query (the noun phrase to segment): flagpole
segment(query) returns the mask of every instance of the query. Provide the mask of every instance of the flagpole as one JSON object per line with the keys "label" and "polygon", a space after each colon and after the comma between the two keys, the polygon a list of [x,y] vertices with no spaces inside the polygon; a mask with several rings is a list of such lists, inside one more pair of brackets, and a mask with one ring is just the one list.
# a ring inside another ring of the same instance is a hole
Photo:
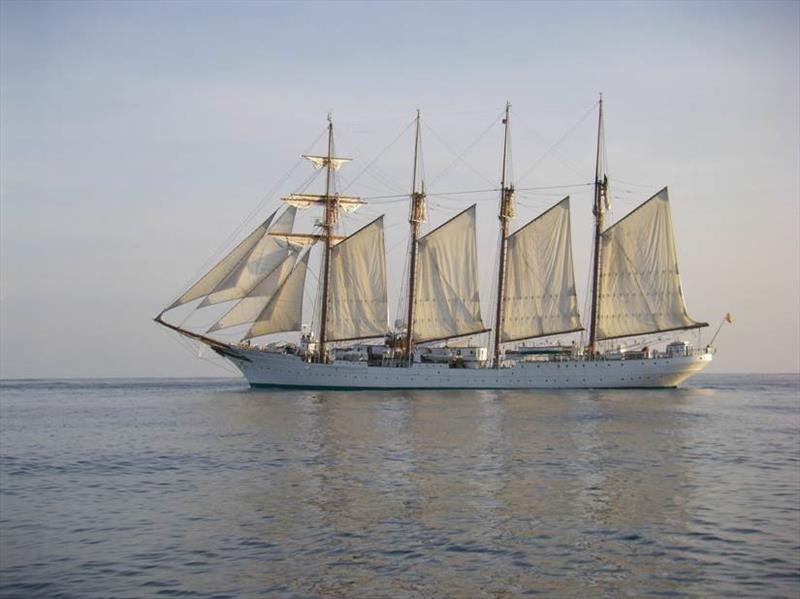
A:
{"label": "flagpole", "polygon": [[723,318],[720,323],[716,331],[708,345],[712,347],[714,342],[725,323],[733,324],[734,320],[732,315],[728,312]]}

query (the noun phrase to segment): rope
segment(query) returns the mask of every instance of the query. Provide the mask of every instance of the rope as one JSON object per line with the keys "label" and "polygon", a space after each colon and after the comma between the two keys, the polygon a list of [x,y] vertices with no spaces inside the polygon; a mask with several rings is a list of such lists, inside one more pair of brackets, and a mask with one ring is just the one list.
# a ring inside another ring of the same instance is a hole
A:
{"label": "rope", "polygon": [[240,374],[239,371],[232,366],[225,360],[221,358],[217,360],[215,359],[204,358],[197,350],[198,346],[201,349],[205,346],[201,343],[187,338],[182,335],[173,335],[171,332],[159,327],[162,333],[176,343],[183,349],[192,354],[195,359],[199,359],[209,363],[216,367],[220,368],[229,373]]}
{"label": "rope", "polygon": [[[300,157],[285,174],[262,198],[257,205],[240,223],[236,228],[195,273],[184,285],[182,291],[170,303],[170,305],[190,288],[192,284],[198,280],[203,272],[208,272],[212,264],[221,253],[226,248],[231,244],[232,240],[239,236],[242,230],[252,219],[265,206],[292,175],[303,161]],[[308,154],[327,131],[326,128],[314,141],[304,153]]]}
{"label": "rope", "polygon": [[374,158],[345,188],[344,186],[343,192],[350,188],[355,182],[359,180],[361,176],[365,173],[405,134],[415,123],[415,118],[400,132],[397,137]]}
{"label": "rope", "polygon": [[658,185],[634,183],[623,180],[616,177],[609,177],[609,181],[610,180],[616,183],[621,183],[625,185],[633,187],[637,187],[649,189],[660,188]]}
{"label": "rope", "polygon": [[[596,101],[578,120],[575,124],[554,143],[553,143],[537,161],[521,175],[517,181],[519,183],[525,179],[540,165],[542,161],[552,153],[555,154],[557,149],[583,122],[589,115],[593,113],[598,104]],[[523,123],[523,127],[540,139],[544,141],[544,137],[540,135],[530,127]],[[571,169],[580,172],[575,166],[565,161],[563,157],[559,157],[562,162]]]}
{"label": "rope", "polygon": [[[426,197],[441,197],[459,195],[477,194],[486,193],[496,193],[501,190],[498,188],[488,188],[486,189],[454,191],[449,191],[433,193],[428,193]],[[533,187],[515,188],[516,192],[553,190],[585,187],[594,185],[593,181],[586,183]],[[389,199],[400,201],[408,199],[409,194],[405,193],[403,194],[396,194],[377,196],[366,196],[361,199],[367,201],[371,201]],[[395,203],[393,202],[384,202],[387,203]]]}
{"label": "rope", "polygon": [[458,154],[430,127],[425,120],[421,120],[423,124],[430,133],[452,153],[457,156],[429,185],[433,185],[459,161],[476,174],[491,185],[494,182],[487,178],[468,163],[463,158],[473,147],[485,137],[488,133],[505,115],[505,111],[502,111],[497,117],[465,150]]}

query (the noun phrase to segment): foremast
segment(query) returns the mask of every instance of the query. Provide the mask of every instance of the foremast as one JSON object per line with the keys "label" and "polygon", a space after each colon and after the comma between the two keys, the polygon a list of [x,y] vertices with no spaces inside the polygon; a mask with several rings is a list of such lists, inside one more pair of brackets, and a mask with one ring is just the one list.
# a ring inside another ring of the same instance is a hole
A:
{"label": "foremast", "polygon": [[[426,201],[424,180],[421,175],[421,122],[420,111],[417,109],[413,169],[412,169],[411,204],[409,217],[410,229],[410,247],[408,289],[406,324],[406,334],[404,360],[410,364],[413,354],[413,330],[417,261],[417,254],[420,223],[425,222],[427,217],[426,210]],[[420,185],[419,192],[417,188],[418,177]]]}
{"label": "foremast", "polygon": [[598,320],[601,297],[602,274],[601,269],[601,237],[603,230],[605,207],[607,200],[607,178],[604,173],[603,154],[604,131],[603,124],[603,100],[600,93],[599,102],[594,191],[593,213],[595,221],[592,268],[592,293],[590,325],[590,334],[588,350],[591,357],[597,353],[597,338]]}
{"label": "foremast", "polygon": [[339,209],[344,209],[347,213],[357,209],[365,203],[357,196],[344,196],[335,192],[334,179],[334,172],[352,159],[334,156],[334,131],[332,117],[329,113],[327,119],[327,152],[325,156],[306,155],[302,156],[310,161],[315,169],[325,168],[326,172],[325,190],[323,195],[305,194],[291,194],[283,199],[287,204],[303,208],[323,203],[324,209],[322,222],[318,224],[322,229],[322,234],[292,234],[288,239],[301,239],[323,242],[323,248],[320,301],[321,301],[317,352],[319,361],[328,362],[326,346],[329,342],[329,305],[331,297],[330,281],[331,277],[331,256],[333,247],[345,238],[334,234],[338,219]]}
{"label": "foremast", "polygon": [[509,223],[510,219],[514,217],[514,206],[513,202],[514,190],[513,185],[507,185],[509,177],[509,162],[508,158],[510,141],[509,136],[511,103],[507,102],[503,121],[504,127],[504,136],[502,161],[500,207],[499,214],[500,232],[496,311],[494,334],[494,368],[500,368],[501,340],[501,327],[503,314],[506,271],[505,273]]}
{"label": "foremast", "polygon": [[333,147],[333,124],[330,112],[327,117],[328,123],[328,134],[327,155],[325,163],[326,173],[326,180],[324,200],[325,205],[323,226],[324,230],[324,246],[321,317],[320,321],[319,344],[319,359],[323,362],[327,362],[326,348],[327,316],[329,295],[330,259],[333,230],[335,223],[335,214],[336,208],[331,195]]}

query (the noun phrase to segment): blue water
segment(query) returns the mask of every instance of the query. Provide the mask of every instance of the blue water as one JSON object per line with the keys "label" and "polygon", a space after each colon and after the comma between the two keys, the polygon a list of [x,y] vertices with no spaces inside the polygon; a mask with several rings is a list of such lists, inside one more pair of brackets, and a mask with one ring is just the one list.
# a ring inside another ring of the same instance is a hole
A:
{"label": "blue water", "polygon": [[706,375],[677,390],[522,392],[347,392],[253,391],[239,380],[0,381],[0,597],[88,597],[186,596],[191,597],[510,597],[536,595],[573,597],[712,596],[793,597],[800,595],[800,378],[796,375]]}

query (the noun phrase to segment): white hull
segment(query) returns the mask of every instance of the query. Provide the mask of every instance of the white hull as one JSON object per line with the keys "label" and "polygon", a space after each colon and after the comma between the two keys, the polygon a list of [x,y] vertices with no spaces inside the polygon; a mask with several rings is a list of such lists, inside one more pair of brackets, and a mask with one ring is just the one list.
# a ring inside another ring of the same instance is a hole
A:
{"label": "white hull", "polygon": [[555,362],[521,362],[512,367],[497,370],[489,368],[471,369],[451,368],[444,364],[415,363],[412,367],[369,366],[364,362],[338,362],[331,364],[307,363],[295,355],[233,348],[224,355],[241,370],[251,386],[333,389],[497,389],[604,388],[668,388],[675,387],[710,364],[713,354],[707,353],[676,357],[663,357],[640,360],[567,360]]}

